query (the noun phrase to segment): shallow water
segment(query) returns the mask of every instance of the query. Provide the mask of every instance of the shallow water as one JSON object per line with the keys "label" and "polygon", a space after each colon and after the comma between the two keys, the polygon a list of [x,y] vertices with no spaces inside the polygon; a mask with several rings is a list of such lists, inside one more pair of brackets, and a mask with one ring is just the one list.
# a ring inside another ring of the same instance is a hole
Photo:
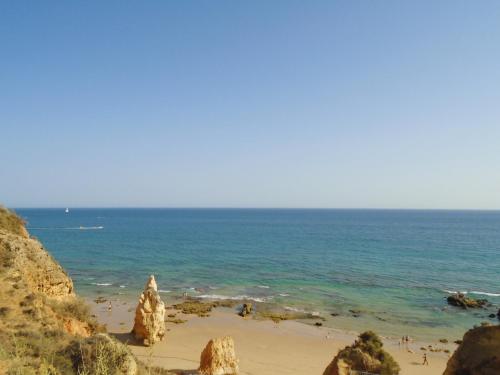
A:
{"label": "shallow water", "polygon": [[[67,215],[63,209],[18,209],[18,213],[27,220],[30,233],[41,240],[73,278],[78,293],[91,297],[101,293],[135,299],[150,274],[155,274],[163,296],[167,299],[183,293],[210,298],[248,298],[280,305],[289,309],[316,312],[328,317],[327,325],[353,330],[374,329],[384,334],[397,336],[408,334],[421,339],[446,337],[452,339],[460,338],[465,330],[485,320],[496,322],[487,317],[500,303],[500,212],[470,211],[356,210],[194,209],[71,209]],[[447,306],[445,299],[449,291],[468,291],[472,297],[489,299],[495,305],[488,310],[466,311]],[[349,310],[360,310],[356,319]],[[331,312],[341,314],[332,318]]]}

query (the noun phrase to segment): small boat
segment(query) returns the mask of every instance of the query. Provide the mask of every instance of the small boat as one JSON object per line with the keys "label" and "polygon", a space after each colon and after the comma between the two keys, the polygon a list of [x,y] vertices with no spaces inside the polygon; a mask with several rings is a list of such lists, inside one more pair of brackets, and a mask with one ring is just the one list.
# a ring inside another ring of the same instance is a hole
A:
{"label": "small boat", "polygon": [[69,208],[66,208],[65,211],[65,213],[69,213]]}

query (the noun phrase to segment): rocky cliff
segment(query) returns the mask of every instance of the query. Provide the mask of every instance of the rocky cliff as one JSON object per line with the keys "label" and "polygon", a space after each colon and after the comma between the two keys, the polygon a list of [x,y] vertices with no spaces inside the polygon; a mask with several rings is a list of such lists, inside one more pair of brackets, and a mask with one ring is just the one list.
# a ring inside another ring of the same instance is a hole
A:
{"label": "rocky cliff", "polygon": [[132,356],[127,347],[106,334],[104,329],[91,317],[89,307],[75,295],[72,281],[62,267],[52,258],[39,241],[30,237],[21,219],[11,211],[0,207],[0,374],[76,374],[88,375],[93,374],[169,374],[161,369],[147,369]]}
{"label": "rocky cliff", "polygon": [[496,375],[500,374],[500,326],[483,326],[469,330],[464,336],[462,342],[448,362],[444,375]]}

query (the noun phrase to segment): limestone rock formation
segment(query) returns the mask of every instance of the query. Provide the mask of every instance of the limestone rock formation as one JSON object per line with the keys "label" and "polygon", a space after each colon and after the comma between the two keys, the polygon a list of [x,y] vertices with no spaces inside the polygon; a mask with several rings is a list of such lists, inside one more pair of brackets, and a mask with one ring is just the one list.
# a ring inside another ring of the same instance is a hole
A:
{"label": "limestone rock formation", "polygon": [[472,329],[465,333],[462,342],[449,360],[445,371],[443,375],[460,375],[464,374],[471,375],[498,375],[500,372],[500,326],[483,326]]}
{"label": "limestone rock formation", "polygon": [[486,306],[488,302],[486,299],[475,299],[467,297],[464,294],[460,293],[456,293],[447,297],[447,303],[454,306],[460,307],[464,309],[471,308],[480,308]]}
{"label": "limestone rock formation", "polygon": [[132,332],[136,338],[143,341],[144,345],[152,345],[157,342],[162,340],[165,334],[165,306],[159,295],[156,282],[154,277],[152,274],[149,278],[144,290],[140,297],[135,316],[134,325]]}
{"label": "limestone rock formation", "polygon": [[0,226],[0,247],[2,254],[4,265],[7,265],[13,278],[18,278],[24,282],[29,290],[40,292],[49,297],[63,298],[69,296],[74,296],[73,282],[64,270],[49,254],[37,240],[27,237],[23,235],[5,231]]}
{"label": "limestone rock formation", "polygon": [[245,317],[247,315],[251,314],[252,310],[252,303],[244,303],[241,310],[239,314],[240,316]]}
{"label": "limestone rock formation", "polygon": [[395,375],[399,374],[400,368],[391,355],[382,349],[383,344],[379,337],[370,330],[361,334],[354,344],[339,351],[332,361],[324,371],[322,375],[346,375],[350,374],[350,370],[364,371],[372,373],[388,375]]}
{"label": "limestone rock formation", "polygon": [[235,354],[234,343],[233,339],[229,336],[210,340],[201,354],[199,372],[204,375],[235,375],[239,373],[238,361]]}

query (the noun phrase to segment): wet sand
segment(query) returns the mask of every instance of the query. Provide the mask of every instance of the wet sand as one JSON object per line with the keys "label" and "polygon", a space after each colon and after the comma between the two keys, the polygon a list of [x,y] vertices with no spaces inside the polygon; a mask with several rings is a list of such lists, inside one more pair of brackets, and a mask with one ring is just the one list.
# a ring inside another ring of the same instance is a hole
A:
{"label": "wet sand", "polygon": [[[137,343],[129,333],[133,326],[135,303],[111,299],[113,308],[108,312],[108,303],[97,304],[89,301],[100,323],[106,324],[109,332],[128,344],[134,354],[144,362],[176,371],[180,374],[196,374],[201,352],[210,339],[227,335],[232,336],[235,342],[236,353],[240,361],[240,373],[246,375],[271,375],[284,374],[305,375],[322,374],[326,367],[340,349],[353,343],[358,333],[337,330],[325,327],[317,327],[294,321],[284,321],[278,324],[273,322],[239,317],[234,309],[220,308],[213,310],[208,317],[203,318],[193,315],[186,315],[171,309],[168,305],[167,314],[177,313],[175,317],[188,321],[180,324],[167,323],[167,333],[165,339],[152,348],[144,347],[141,343]],[[384,339],[384,348],[392,354],[401,367],[401,375],[436,375],[444,372],[449,355],[442,352],[434,353],[427,351],[429,366],[421,366],[423,353],[420,349],[429,345],[454,351],[456,344],[425,343],[417,342],[408,344],[408,349],[399,345],[397,341]]]}

